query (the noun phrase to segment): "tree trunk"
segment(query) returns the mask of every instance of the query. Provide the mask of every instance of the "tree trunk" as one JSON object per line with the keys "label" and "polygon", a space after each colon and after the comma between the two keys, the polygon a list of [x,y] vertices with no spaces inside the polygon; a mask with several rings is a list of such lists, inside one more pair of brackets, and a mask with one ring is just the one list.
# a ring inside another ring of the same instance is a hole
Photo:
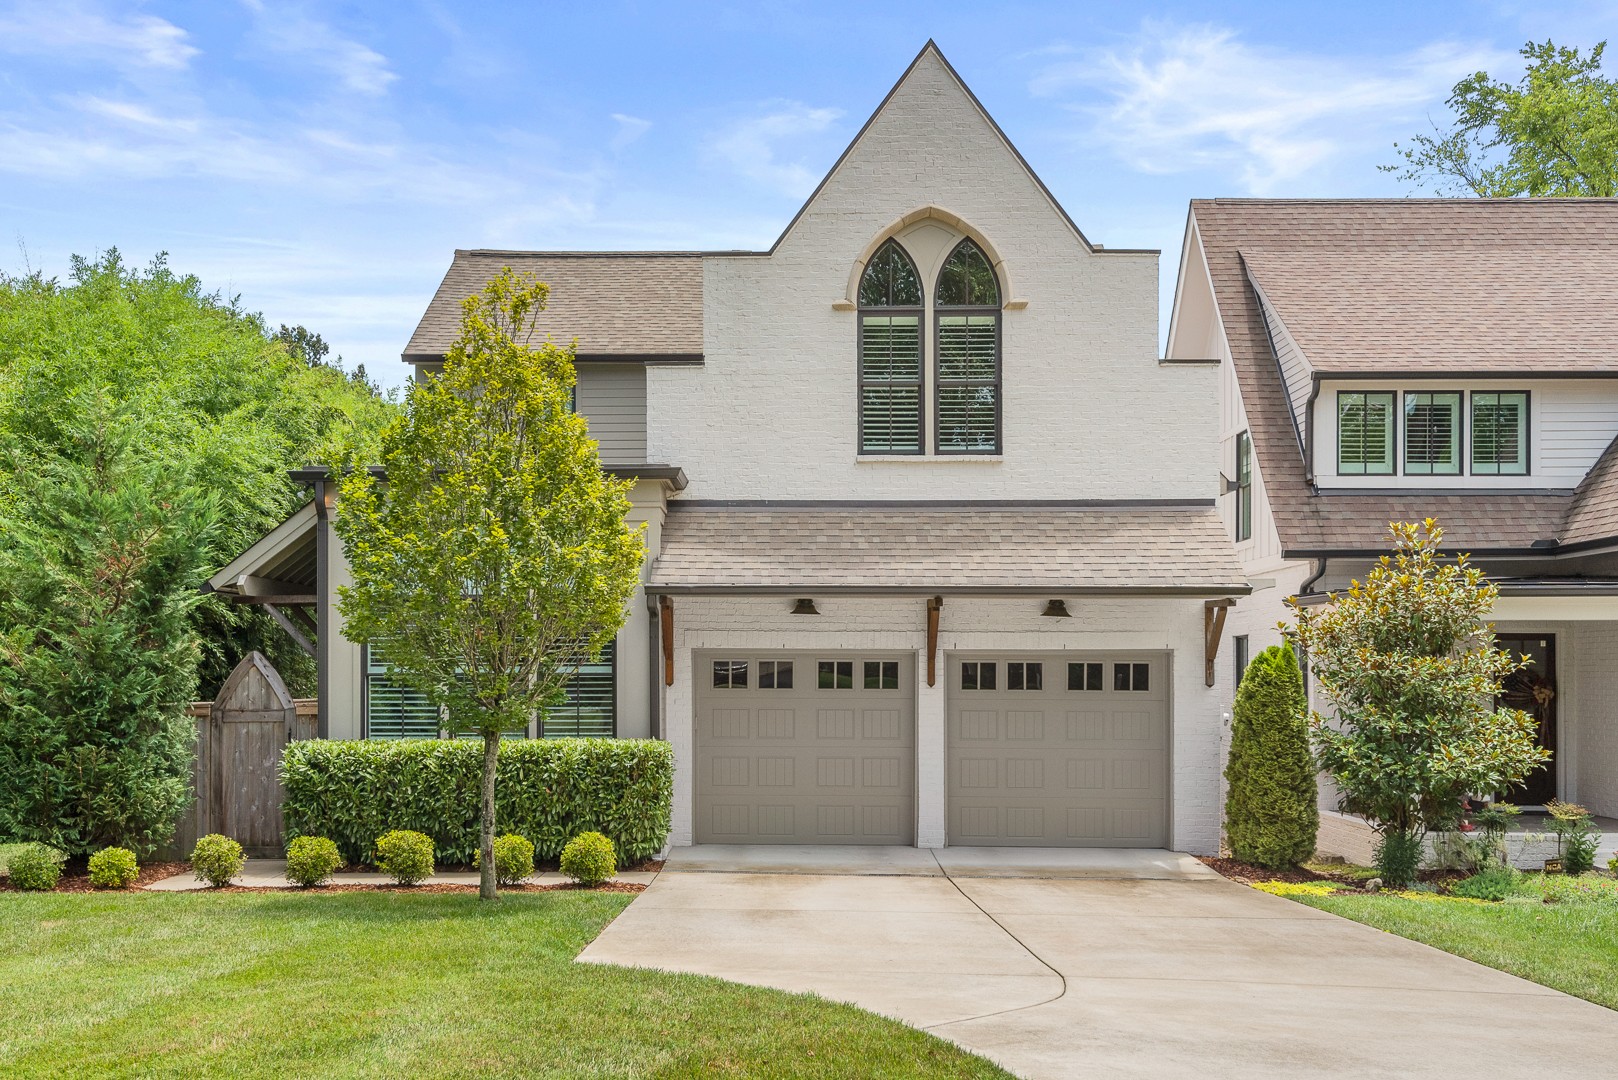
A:
{"label": "tree trunk", "polygon": [[495,783],[500,734],[485,732],[484,760],[482,783],[481,831],[480,840],[480,900],[497,900],[497,885],[493,846],[495,823]]}

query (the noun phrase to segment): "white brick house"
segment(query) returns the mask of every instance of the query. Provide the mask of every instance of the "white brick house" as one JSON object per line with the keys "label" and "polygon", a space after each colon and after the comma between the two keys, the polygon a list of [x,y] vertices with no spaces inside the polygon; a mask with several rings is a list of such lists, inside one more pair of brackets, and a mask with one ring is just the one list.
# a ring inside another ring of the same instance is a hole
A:
{"label": "white brick house", "polygon": [[[1221,515],[1254,594],[1233,610],[1229,623],[1231,675],[1248,655],[1277,642],[1289,595],[1317,601],[1363,573],[1383,550],[1387,522],[1438,518],[1448,551],[1467,551],[1501,586],[1494,619],[1502,646],[1534,656],[1534,663],[1508,683],[1513,705],[1536,712],[1553,763],[1508,798],[1529,807],[1555,797],[1585,804],[1599,816],[1618,813],[1618,426],[1618,200],[1193,200],[1166,353],[1219,359]],[[1343,843],[1345,821],[1326,820],[1322,845]]]}
{"label": "white brick house", "polygon": [[[1166,362],[1157,357],[1157,252],[1105,250],[1087,240],[930,42],[769,251],[697,253],[459,252],[404,354],[429,378],[455,333],[458,302],[505,266],[533,271],[553,289],[541,326],[557,341],[577,341],[579,400],[611,472],[636,477],[634,517],[649,522],[646,577],[611,657],[580,678],[573,710],[530,734],[667,738],[676,752],[673,842],[1158,846],[1211,854],[1218,846],[1221,719],[1231,665],[1210,660],[1228,604],[1249,591],[1215,509],[1219,366],[1202,357]],[[213,579],[219,590],[315,600],[323,734],[346,738],[437,734],[364,647],[343,638],[330,597],[346,575],[329,530],[330,490],[313,472],[314,503]]]}

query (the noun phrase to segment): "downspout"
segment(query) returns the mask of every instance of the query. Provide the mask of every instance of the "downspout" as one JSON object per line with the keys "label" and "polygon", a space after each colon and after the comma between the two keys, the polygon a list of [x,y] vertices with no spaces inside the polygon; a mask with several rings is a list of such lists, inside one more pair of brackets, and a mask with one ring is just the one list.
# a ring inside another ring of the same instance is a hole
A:
{"label": "downspout", "polygon": [[[1315,479],[1315,469],[1313,452],[1314,438],[1314,408],[1320,392],[1321,382],[1319,373],[1313,373],[1311,391],[1306,403],[1304,447],[1305,467],[1305,480],[1313,486]],[[1322,574],[1324,571],[1324,560],[1322,560]]]}
{"label": "downspout", "polygon": [[329,632],[330,616],[329,586],[330,582],[330,507],[327,501],[327,480],[317,480],[314,484],[314,502],[317,518],[315,538],[316,542],[316,608],[317,630],[316,654],[317,670],[317,738],[326,739],[330,738],[330,683],[329,658],[331,637]]}
{"label": "downspout", "polygon": [[661,720],[661,700],[662,688],[660,680],[661,655],[660,608],[657,596],[646,592],[645,599],[649,614],[647,643],[648,651],[649,725],[648,729],[649,737],[656,739],[663,739]]}
{"label": "downspout", "polygon": [[1315,572],[1301,584],[1298,595],[1302,596],[1315,592],[1313,587],[1325,575],[1328,560],[1324,557],[1320,557],[1317,561],[1317,566]]}

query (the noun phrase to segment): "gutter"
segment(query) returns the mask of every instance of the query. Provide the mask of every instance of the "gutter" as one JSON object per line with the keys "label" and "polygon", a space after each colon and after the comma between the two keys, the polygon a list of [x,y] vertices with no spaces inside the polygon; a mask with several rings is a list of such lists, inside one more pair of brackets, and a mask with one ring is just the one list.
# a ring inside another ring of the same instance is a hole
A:
{"label": "gutter", "polygon": [[981,597],[1073,597],[1086,598],[1117,597],[1140,598],[1222,598],[1253,593],[1252,584],[1244,583],[1213,586],[1149,586],[1077,587],[1069,585],[995,586],[890,585],[864,586],[821,583],[705,585],[647,584],[644,589],[648,596],[831,596],[904,596],[965,595]]}

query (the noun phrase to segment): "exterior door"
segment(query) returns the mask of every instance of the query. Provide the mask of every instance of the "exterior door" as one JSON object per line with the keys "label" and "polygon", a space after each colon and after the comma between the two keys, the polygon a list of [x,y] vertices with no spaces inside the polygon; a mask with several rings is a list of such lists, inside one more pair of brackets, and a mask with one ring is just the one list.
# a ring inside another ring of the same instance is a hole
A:
{"label": "exterior door", "polygon": [[1522,805],[1543,805],[1557,797],[1558,743],[1556,696],[1555,637],[1550,634],[1505,634],[1496,636],[1496,646],[1515,655],[1527,655],[1532,661],[1505,678],[1497,706],[1519,709],[1534,717],[1538,726],[1538,743],[1554,755],[1546,765],[1529,774],[1522,785],[1504,796],[1506,800]]}
{"label": "exterior door", "polygon": [[1168,843],[1169,662],[1165,654],[1024,653],[948,657],[948,842],[952,845],[1027,846],[1162,847]]}
{"label": "exterior door", "polygon": [[915,683],[913,656],[873,652],[727,652],[695,655],[695,838],[698,843],[913,845],[915,838]]}

